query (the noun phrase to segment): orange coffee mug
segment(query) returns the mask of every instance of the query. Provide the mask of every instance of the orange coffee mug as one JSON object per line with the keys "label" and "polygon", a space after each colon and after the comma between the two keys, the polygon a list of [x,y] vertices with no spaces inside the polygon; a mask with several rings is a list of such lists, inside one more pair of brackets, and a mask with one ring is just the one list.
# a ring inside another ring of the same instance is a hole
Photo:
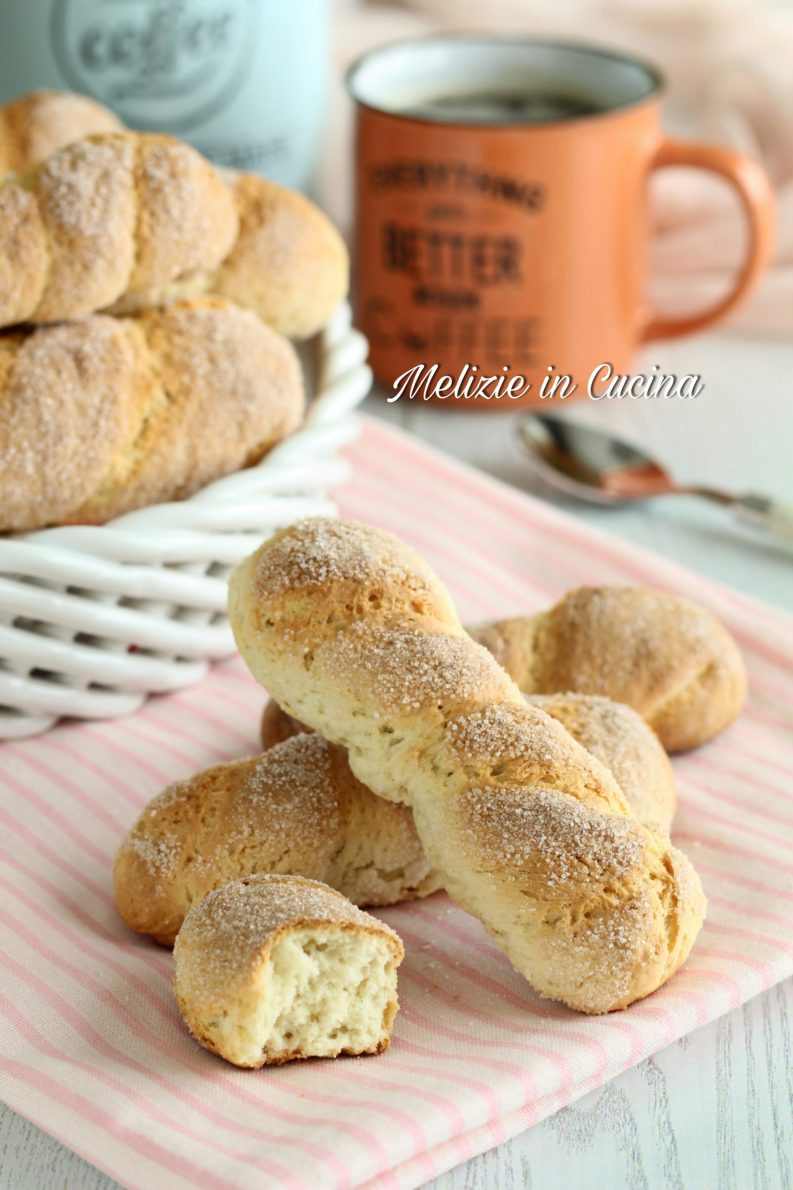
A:
{"label": "orange coffee mug", "polygon": [[[639,343],[693,332],[723,317],[748,293],[770,259],[773,233],[774,198],[765,172],[752,159],[727,149],[671,140],[660,127],[661,78],[653,67],[622,54],[576,44],[452,34],[396,43],[369,53],[350,70],[348,84],[357,105],[357,200],[354,288],[357,322],[370,340],[372,366],[380,382],[408,394],[405,380],[420,363],[447,377],[444,405],[482,408],[482,402],[447,399],[464,393],[463,377],[501,379],[501,395],[510,376],[526,377],[532,388],[517,399],[484,401],[485,408],[509,408],[538,400],[540,384],[550,375],[572,374],[581,395],[594,368],[608,362],[617,373],[629,372]],[[648,307],[648,177],[653,169],[672,165],[698,166],[727,178],[741,199],[750,230],[748,253],[730,292],[711,309],[678,319],[654,314]]]}

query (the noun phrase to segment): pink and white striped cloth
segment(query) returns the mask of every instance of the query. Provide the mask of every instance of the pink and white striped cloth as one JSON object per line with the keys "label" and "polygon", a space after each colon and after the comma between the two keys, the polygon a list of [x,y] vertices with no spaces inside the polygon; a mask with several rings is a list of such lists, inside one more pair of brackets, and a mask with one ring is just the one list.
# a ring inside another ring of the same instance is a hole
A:
{"label": "pink and white striped cloth", "polygon": [[543,607],[580,582],[645,583],[690,595],[712,608],[735,633],[747,657],[751,700],[740,721],[712,745],[676,761],[681,803],[675,834],[705,879],[710,915],[690,962],[662,991],[625,1013],[589,1019],[535,998],[478,924],[441,896],[382,913],[406,941],[407,957],[399,975],[401,1004],[392,1047],[383,1057],[307,1063],[261,1072],[237,1071],[199,1049],[183,1029],[170,994],[171,955],[127,931],[114,913],[110,869],[119,840],[145,802],[167,783],[213,763],[254,752],[263,696],[237,660],[222,665],[199,688],[151,701],[143,711],[119,723],[63,725],[42,738],[3,746],[0,755],[2,994],[0,1049],[3,1097],[9,1105],[130,1188],[410,1188],[519,1132],[672,1041],[793,973],[793,620],[590,529],[437,454],[372,420],[351,453],[355,478],[340,492],[342,513],[389,527],[422,551],[446,580],[467,620]]}

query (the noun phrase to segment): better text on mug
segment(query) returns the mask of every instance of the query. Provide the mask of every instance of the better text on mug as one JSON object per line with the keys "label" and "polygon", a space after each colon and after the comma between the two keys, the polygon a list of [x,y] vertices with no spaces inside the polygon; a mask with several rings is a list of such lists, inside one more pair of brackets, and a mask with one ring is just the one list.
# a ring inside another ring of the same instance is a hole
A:
{"label": "better text on mug", "polygon": [[[773,236],[774,197],[763,169],[749,157],[724,148],[674,140],[662,133],[660,119],[661,78],[652,66],[618,53],[576,44],[456,35],[430,37],[389,45],[365,56],[349,71],[348,84],[357,105],[357,145],[354,292],[357,321],[369,339],[374,373],[388,388],[420,363],[451,376],[521,374],[532,385],[518,400],[485,401],[484,407],[504,409],[535,401],[549,368],[583,381],[606,360],[617,372],[629,371],[640,342],[694,332],[722,317],[744,298],[769,261]],[[673,165],[697,166],[720,174],[737,190],[750,230],[745,260],[730,291],[711,309],[681,318],[657,316],[648,308],[648,177],[653,169]],[[446,400],[448,406],[482,407],[482,402]]]}

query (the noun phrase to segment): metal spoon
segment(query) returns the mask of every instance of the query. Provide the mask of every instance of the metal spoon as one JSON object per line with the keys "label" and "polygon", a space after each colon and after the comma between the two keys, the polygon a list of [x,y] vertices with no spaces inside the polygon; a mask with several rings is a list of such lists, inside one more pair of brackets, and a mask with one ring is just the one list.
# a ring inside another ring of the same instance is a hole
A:
{"label": "metal spoon", "polygon": [[699,496],[731,509],[738,519],[788,540],[793,540],[793,509],[767,497],[753,493],[737,494],[706,486],[677,484],[662,465],[639,449],[600,430],[553,415],[529,414],[518,422],[518,432],[537,472],[558,489],[588,502],[614,506],[672,494]]}

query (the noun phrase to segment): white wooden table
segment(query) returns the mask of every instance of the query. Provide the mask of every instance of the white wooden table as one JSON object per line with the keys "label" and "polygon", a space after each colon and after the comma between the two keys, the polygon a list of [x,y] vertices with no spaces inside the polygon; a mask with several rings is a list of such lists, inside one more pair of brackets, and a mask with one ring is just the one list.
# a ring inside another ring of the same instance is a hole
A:
{"label": "white wooden table", "polygon": [[[490,1190],[586,1186],[588,1190],[792,1190],[793,1178],[793,979],[674,1045],[507,1144],[437,1179],[431,1190]],[[793,502],[793,344],[710,336],[656,346],[644,358],[668,371],[702,373],[707,388],[697,402],[578,403],[568,413],[613,427],[659,455],[681,478],[770,493]],[[793,552],[733,526],[724,513],[688,499],[614,511],[566,505],[571,512],[759,598],[793,611]],[[421,437],[526,490],[536,490],[516,444],[514,414],[476,414],[371,403],[369,409],[411,429]],[[0,1112],[0,1189],[8,1190],[112,1190],[114,1183],[11,1111]]]}

